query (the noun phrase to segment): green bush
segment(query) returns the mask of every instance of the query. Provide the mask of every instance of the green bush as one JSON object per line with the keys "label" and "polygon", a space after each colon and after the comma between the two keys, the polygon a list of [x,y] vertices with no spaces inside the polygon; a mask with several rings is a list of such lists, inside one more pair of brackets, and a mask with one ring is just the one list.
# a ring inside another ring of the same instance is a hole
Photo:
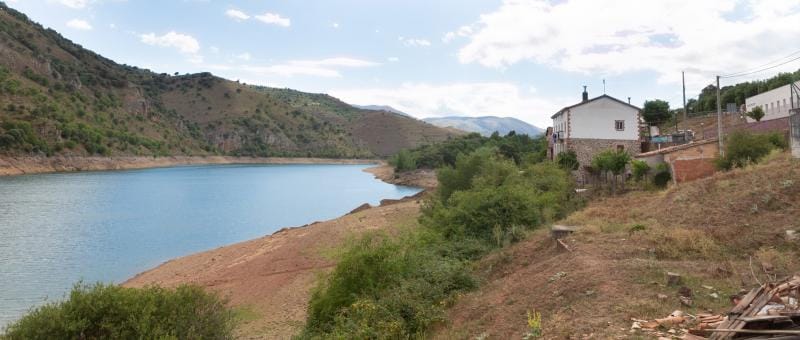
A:
{"label": "green bush", "polygon": [[631,160],[632,175],[635,180],[640,181],[646,178],[649,172],[650,172],[650,168],[649,164],[645,161],[639,160]]}
{"label": "green bush", "polygon": [[233,339],[234,315],[217,295],[205,292],[197,286],[182,286],[173,290],[156,287],[137,289],[103,284],[87,285],[78,283],[72,290],[67,300],[60,302],[55,302],[36,308],[18,321],[7,327],[6,334],[0,337],[7,340],[18,339]]}
{"label": "green bush", "polygon": [[746,113],[747,116],[757,121],[758,123],[763,118],[765,114],[762,108],[758,106],[755,106],[752,111]]}
{"label": "green bush", "polygon": [[422,226],[393,237],[380,234],[366,235],[346,248],[333,272],[320,282],[312,294],[307,322],[299,339],[394,339],[425,338],[432,323],[444,322],[445,309],[461,292],[474,288],[476,284],[470,270],[472,262],[492,249],[522,239],[528,230],[548,221],[562,217],[571,208],[573,185],[568,173],[552,163],[519,165],[496,147],[482,147],[470,153],[457,156],[453,166],[439,169],[440,192],[427,198],[420,221]]}
{"label": "green bush", "polygon": [[[491,242],[498,246],[518,240],[519,231],[535,228],[544,222],[553,220],[564,215],[567,210],[572,190],[572,182],[565,171],[552,164],[537,164],[521,168],[516,167],[512,162],[483,155],[478,151],[464,158],[473,161],[464,163],[468,165],[482,164],[474,159],[484,159],[481,167],[470,167],[469,175],[470,179],[459,178],[463,183],[468,181],[469,185],[453,188],[450,196],[445,200],[431,201],[423,210],[423,223],[440,232],[446,237],[454,239],[473,238]],[[461,170],[457,167],[455,171]]]}
{"label": "green bush", "polygon": [[336,268],[314,291],[309,306],[309,313],[305,329],[300,338],[380,339],[422,337],[431,323],[442,320],[447,302],[452,300],[453,294],[474,287],[475,283],[466,267],[465,263],[448,251],[448,244],[435,234],[423,230],[411,233],[395,240],[388,240],[385,235],[373,234],[366,235],[347,248],[340,258]]}
{"label": "green bush", "polygon": [[414,170],[417,168],[415,159],[413,155],[410,151],[406,150],[402,150],[390,158],[389,163],[391,165],[394,167],[396,172],[402,172]]}
{"label": "green bush", "polygon": [[579,163],[577,159],[577,154],[572,150],[567,150],[569,151],[559,153],[556,158],[556,163],[561,167],[566,170],[571,171],[578,170],[579,166]]}
{"label": "green bush", "polygon": [[720,156],[715,161],[717,168],[723,170],[729,170],[736,167],[743,167],[749,164],[757,163],[765,156],[775,149],[786,149],[788,144],[785,138],[782,134],[777,132],[769,133],[753,133],[745,131],[735,131],[727,136],[725,147],[724,157]]}
{"label": "green bush", "polygon": [[656,168],[656,173],[653,178],[653,182],[655,186],[659,188],[663,188],[667,186],[672,179],[669,169],[665,163],[660,163]]}

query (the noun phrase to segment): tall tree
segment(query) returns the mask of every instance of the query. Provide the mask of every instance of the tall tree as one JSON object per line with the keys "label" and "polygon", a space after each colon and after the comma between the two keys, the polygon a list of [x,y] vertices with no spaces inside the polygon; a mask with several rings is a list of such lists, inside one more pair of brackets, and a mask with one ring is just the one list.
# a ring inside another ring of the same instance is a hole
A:
{"label": "tall tree", "polygon": [[662,123],[668,121],[671,116],[670,111],[669,103],[665,101],[658,99],[653,99],[655,100],[645,101],[643,112],[643,117],[645,121],[651,124],[657,124]]}

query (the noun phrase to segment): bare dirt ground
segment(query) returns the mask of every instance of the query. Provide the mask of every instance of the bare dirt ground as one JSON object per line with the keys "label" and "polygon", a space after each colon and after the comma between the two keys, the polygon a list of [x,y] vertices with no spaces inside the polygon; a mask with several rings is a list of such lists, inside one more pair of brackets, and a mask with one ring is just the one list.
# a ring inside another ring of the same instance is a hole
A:
{"label": "bare dirt ground", "polygon": [[[170,287],[188,283],[196,284],[220,293],[229,298],[231,304],[238,312],[242,320],[237,332],[241,338],[254,339],[289,339],[301,329],[305,321],[308,299],[319,275],[328,272],[336,264],[330,255],[350,238],[366,231],[375,230],[391,231],[396,228],[414,227],[419,210],[419,197],[399,200],[386,201],[379,207],[360,207],[359,211],[338,218],[301,227],[284,229],[272,235],[172,260],[132,278],[122,285],[129,287],[138,287],[154,284]],[[371,170],[384,174],[392,169],[384,165]]]}
{"label": "bare dirt ground", "polygon": [[436,187],[438,183],[436,177],[435,171],[430,169],[420,169],[399,174],[395,174],[394,169],[383,162],[381,165],[364,170],[372,174],[376,177],[388,183],[420,187],[427,189],[432,189]]}
{"label": "bare dirt ground", "polygon": [[56,172],[117,170],[150,168],[183,165],[225,164],[370,164],[382,162],[377,160],[353,159],[294,158],[268,157],[264,158],[254,157],[200,156],[139,157],[95,157],[73,156],[33,157],[20,157],[0,156],[0,176]]}

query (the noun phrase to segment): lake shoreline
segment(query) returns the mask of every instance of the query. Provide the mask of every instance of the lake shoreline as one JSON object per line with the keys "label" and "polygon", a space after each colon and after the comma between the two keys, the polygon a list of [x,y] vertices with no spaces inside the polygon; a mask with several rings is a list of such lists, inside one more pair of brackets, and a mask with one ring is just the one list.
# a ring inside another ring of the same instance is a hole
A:
{"label": "lake shoreline", "polygon": [[305,322],[308,300],[320,274],[330,271],[336,264],[329,254],[355,236],[367,231],[380,231],[393,232],[400,228],[415,224],[420,210],[423,195],[436,186],[435,171],[423,170],[395,175],[392,167],[384,162],[362,170],[389,184],[416,186],[423,189],[420,193],[397,200],[384,199],[379,206],[362,205],[342,216],[328,220],[295,227],[287,227],[265,236],[171,259],[153,268],[137,274],[120,285],[127,287],[140,287],[155,284],[167,287],[174,287],[181,284],[195,284],[227,297],[234,308],[245,310],[255,317],[242,323],[237,331],[239,338],[289,338],[297,332]]}
{"label": "lake shoreline", "polygon": [[134,156],[110,157],[78,156],[54,156],[50,157],[28,156],[22,157],[0,156],[0,176],[8,176],[30,174],[69,172],[123,170],[156,168],[176,166],[193,165],[242,164],[384,164],[386,161],[375,159],[343,159],[321,158],[261,157],[209,156],[174,156],[156,157]]}

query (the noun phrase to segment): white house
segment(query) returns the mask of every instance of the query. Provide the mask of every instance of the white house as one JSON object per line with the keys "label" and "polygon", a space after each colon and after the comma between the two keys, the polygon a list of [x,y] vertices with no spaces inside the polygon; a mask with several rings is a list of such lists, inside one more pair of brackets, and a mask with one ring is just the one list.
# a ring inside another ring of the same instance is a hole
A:
{"label": "white house", "polygon": [[641,109],[630,104],[607,95],[603,95],[592,99],[588,99],[588,94],[584,88],[582,102],[563,108],[551,117],[553,121],[553,131],[549,141],[553,148],[549,156],[553,159],[561,153],[571,149],[576,153],[579,164],[579,179],[586,174],[587,167],[591,166],[592,159],[598,152],[608,149],[624,150],[635,156],[641,152],[641,145],[639,131],[639,120]]}
{"label": "white house", "polygon": [[[791,107],[800,107],[798,93],[795,93],[793,98],[792,84],[790,84],[774,89],[745,99],[745,106],[748,113],[756,107],[761,107],[765,114],[762,121],[789,117]],[[748,122],[754,122],[751,118],[747,117]]]}

